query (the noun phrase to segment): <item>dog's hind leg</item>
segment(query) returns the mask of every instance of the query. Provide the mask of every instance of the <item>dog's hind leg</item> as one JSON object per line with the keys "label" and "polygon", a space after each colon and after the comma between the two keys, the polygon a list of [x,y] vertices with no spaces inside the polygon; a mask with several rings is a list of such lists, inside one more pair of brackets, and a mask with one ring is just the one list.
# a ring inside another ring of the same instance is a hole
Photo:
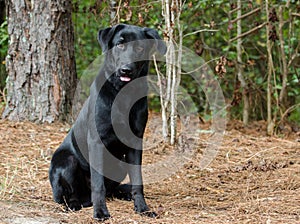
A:
{"label": "dog's hind leg", "polygon": [[59,203],[65,203],[68,208],[75,211],[81,209],[81,204],[79,200],[79,194],[78,190],[79,186],[79,181],[82,175],[78,175],[78,171],[79,167],[78,160],[71,153],[66,150],[58,150],[54,155],[52,159],[50,171],[49,170],[51,186],[52,186],[54,200]]}
{"label": "dog's hind leg", "polygon": [[51,166],[49,173],[51,186],[52,186],[53,198],[56,203],[63,204],[64,202],[64,192],[63,187],[60,182],[60,172],[55,169]]}
{"label": "dog's hind leg", "polygon": [[[127,174],[127,170],[121,162],[118,164],[110,165],[112,164],[106,164],[105,168],[106,172],[105,173],[105,177],[106,197],[114,197],[123,200],[131,201],[131,185],[125,184],[120,184],[125,178]],[[121,158],[120,161],[124,162],[124,159]]]}
{"label": "dog's hind leg", "polygon": [[132,186],[129,184],[122,184],[118,186],[114,189],[113,196],[114,197],[115,197],[121,200],[130,201],[132,200],[132,196],[131,192],[132,190]]}

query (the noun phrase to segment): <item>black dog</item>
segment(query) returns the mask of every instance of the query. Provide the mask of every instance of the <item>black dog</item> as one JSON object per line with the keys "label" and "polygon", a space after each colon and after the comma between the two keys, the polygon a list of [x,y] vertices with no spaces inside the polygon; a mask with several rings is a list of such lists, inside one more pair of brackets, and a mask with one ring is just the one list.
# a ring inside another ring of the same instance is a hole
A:
{"label": "black dog", "polygon": [[[85,206],[94,206],[94,218],[102,220],[110,217],[105,200],[107,196],[114,196],[134,200],[134,207],[136,212],[155,218],[155,213],[150,211],[144,198],[141,169],[142,159],[142,140],[148,116],[147,99],[147,82],[145,77],[147,76],[150,56],[157,50],[162,54],[166,52],[166,47],[155,30],[148,28],[142,28],[135,26],[121,24],[113,27],[99,30],[98,39],[105,56],[105,61],[103,66],[91,87],[89,96],[78,117],[76,122],[63,142],[53,155],[49,172],[49,176],[53,192],[54,200],[58,203],[65,203],[71,210],[78,210]],[[130,185],[119,185],[128,173],[130,180]]]}

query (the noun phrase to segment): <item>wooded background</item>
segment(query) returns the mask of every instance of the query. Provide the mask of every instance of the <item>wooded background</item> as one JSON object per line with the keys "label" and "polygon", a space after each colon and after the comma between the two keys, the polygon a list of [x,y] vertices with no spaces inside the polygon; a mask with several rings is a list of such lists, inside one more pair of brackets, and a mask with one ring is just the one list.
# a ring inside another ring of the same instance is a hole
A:
{"label": "wooded background", "polygon": [[[15,120],[47,121],[51,122],[58,119],[65,119],[70,110],[70,99],[65,98],[68,94],[72,96],[74,84],[88,66],[101,52],[96,38],[98,30],[117,23],[124,23],[155,28],[166,41],[171,41],[188,48],[204,59],[214,72],[221,85],[227,103],[228,118],[243,120],[245,125],[254,120],[266,120],[270,136],[282,129],[288,124],[293,130],[299,128],[300,118],[300,41],[300,2],[296,0],[273,1],[267,0],[228,1],[224,0],[210,1],[190,1],[172,0],[154,1],[140,0],[136,1],[124,0],[119,1],[91,0],[73,0],[71,4],[64,4],[54,0],[35,1],[33,6],[29,1],[0,0],[0,57],[1,61],[0,70],[1,107],[4,112],[3,116]],[[176,81],[187,90],[197,107],[200,119],[207,122],[211,119],[203,90],[188,76],[181,76],[181,70],[176,70]],[[161,111],[159,97],[151,97],[149,103],[152,110]],[[76,69],[72,64],[74,50]],[[46,69],[50,62],[56,65]],[[43,82],[43,77],[51,77]],[[44,97],[36,97],[44,94],[49,94]],[[21,26],[19,18],[23,18]],[[170,108],[167,112],[172,113]],[[48,57],[43,57],[48,53]]]}

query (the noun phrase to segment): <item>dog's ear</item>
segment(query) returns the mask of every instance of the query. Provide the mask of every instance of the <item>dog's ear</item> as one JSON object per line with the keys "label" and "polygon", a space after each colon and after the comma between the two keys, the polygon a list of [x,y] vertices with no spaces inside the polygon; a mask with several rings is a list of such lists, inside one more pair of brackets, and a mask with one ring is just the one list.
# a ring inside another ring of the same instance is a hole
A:
{"label": "dog's ear", "polygon": [[115,25],[115,26],[103,29],[98,32],[98,41],[102,49],[102,52],[106,52],[109,48],[109,45],[115,33],[124,28],[126,26],[123,24],[117,24],[119,25]]}
{"label": "dog's ear", "polygon": [[163,55],[166,53],[167,49],[165,42],[162,40],[158,33],[155,29],[147,28],[142,29],[144,30],[145,34],[149,39],[153,39],[157,40],[156,43],[157,41],[157,45],[156,47],[159,53]]}

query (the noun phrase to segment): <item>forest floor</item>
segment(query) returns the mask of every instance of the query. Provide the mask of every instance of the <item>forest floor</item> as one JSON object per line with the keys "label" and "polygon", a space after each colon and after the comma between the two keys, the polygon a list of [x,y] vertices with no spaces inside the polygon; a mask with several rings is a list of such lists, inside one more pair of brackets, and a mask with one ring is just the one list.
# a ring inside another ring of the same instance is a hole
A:
{"label": "forest floor", "polygon": [[[238,223],[300,223],[300,132],[288,130],[276,137],[266,137],[265,122],[255,122],[245,129],[240,121],[231,121],[227,126],[225,134],[216,157],[206,169],[200,169],[199,164],[208,141],[211,135],[208,124],[199,125],[200,132],[195,155],[183,164],[177,172],[155,183],[146,184],[144,188],[147,201],[152,210],[160,215],[155,219],[140,216],[133,211],[133,203],[116,199],[107,201],[107,205],[112,217],[106,223]],[[64,207],[53,202],[51,189],[48,179],[48,171],[51,155],[64,138],[70,126],[66,124],[59,123],[38,125],[26,122],[11,122],[4,120],[0,120],[0,223],[20,224],[69,223],[98,223],[92,219],[92,208],[84,208],[77,212],[66,212]],[[151,124],[147,129],[145,140],[151,143],[144,155],[145,164],[163,160],[175,150],[163,144],[157,131],[159,127]],[[150,120],[160,119],[157,116],[151,115]]]}

